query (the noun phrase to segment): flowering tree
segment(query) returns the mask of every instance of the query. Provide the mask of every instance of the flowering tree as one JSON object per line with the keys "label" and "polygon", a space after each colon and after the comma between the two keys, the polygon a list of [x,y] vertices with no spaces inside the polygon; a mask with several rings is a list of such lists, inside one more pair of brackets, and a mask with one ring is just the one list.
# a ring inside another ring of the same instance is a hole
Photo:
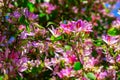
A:
{"label": "flowering tree", "polygon": [[39,80],[120,80],[120,72],[119,68],[120,60],[120,21],[119,8],[120,0],[111,0],[107,1],[101,0],[0,0],[0,80],[32,80],[30,79]]}

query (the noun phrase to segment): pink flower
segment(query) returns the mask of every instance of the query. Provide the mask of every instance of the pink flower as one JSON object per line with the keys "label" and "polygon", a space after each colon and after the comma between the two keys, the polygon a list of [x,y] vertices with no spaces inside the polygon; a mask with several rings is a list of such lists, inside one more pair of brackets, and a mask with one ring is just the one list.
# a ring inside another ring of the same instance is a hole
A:
{"label": "pink flower", "polygon": [[20,25],[18,29],[21,30],[26,29],[26,26],[24,25]]}
{"label": "pink flower", "polygon": [[23,57],[17,61],[16,64],[18,66],[18,70],[19,72],[23,72],[28,69],[27,62],[28,62],[28,58],[27,57]]}
{"label": "pink flower", "polygon": [[66,53],[62,53],[65,55],[63,55],[67,63],[73,64],[73,63],[77,61],[77,58],[75,54],[72,53],[74,52],[68,51]]}
{"label": "pink flower", "polygon": [[68,23],[67,24],[61,23],[60,22],[60,26],[66,33],[75,32],[82,32],[80,31],[85,32],[92,32],[92,24],[86,21],[78,20],[79,21],[74,22],[76,21],[68,21]]}
{"label": "pink flower", "polygon": [[86,39],[84,42],[83,47],[84,45],[84,52],[85,56],[87,56],[91,54],[92,52],[92,45],[93,47],[92,40],[90,39]]}
{"label": "pink flower", "polygon": [[19,54],[13,50],[12,49],[11,55],[10,53],[9,58],[14,60],[19,58]]}
{"label": "pink flower", "polygon": [[91,58],[90,58],[87,65],[90,67],[91,66],[96,66],[94,65],[98,64],[99,61],[93,57]]}
{"label": "pink flower", "polygon": [[83,77],[82,80],[87,80],[87,78]]}
{"label": "pink flower", "polygon": [[117,71],[116,70],[111,67],[113,66],[110,66],[107,71],[108,75],[107,76],[113,80],[117,80],[116,77],[117,73],[116,75]]}
{"label": "pink flower", "polygon": [[40,4],[40,7],[43,9],[45,9],[45,12],[49,14],[51,14],[54,9],[55,11],[56,7],[56,6],[51,4],[47,2],[43,2],[45,3]]}
{"label": "pink flower", "polygon": [[8,6],[9,8],[13,8],[14,6],[13,5],[9,3]]}
{"label": "pink flower", "polygon": [[48,28],[50,32],[51,32],[53,36],[57,37],[61,35],[61,32],[59,28],[54,29],[53,25],[52,28],[53,29],[50,29]]}
{"label": "pink flower", "polygon": [[82,29],[82,20],[78,20],[76,23],[75,29],[78,31],[81,31]]}
{"label": "pink flower", "polygon": [[25,17],[31,20],[33,20],[39,17],[38,16],[38,15],[35,14],[31,12],[30,13],[28,9],[24,9],[24,11],[23,9]]}
{"label": "pink flower", "polygon": [[74,13],[78,13],[78,9],[75,5],[73,8],[72,6],[72,9]]}
{"label": "pink flower", "polygon": [[35,4],[35,0],[29,0],[31,3]]}
{"label": "pink flower", "polygon": [[2,64],[0,62],[0,70],[2,68]]}
{"label": "pink flower", "polygon": [[25,31],[23,31],[20,36],[21,39],[25,39],[29,36],[34,36],[36,34],[32,32],[28,33]]}
{"label": "pink flower", "polygon": [[72,56],[68,56],[68,59],[69,63],[73,64],[73,63],[77,61],[77,57],[74,55],[70,55]]}
{"label": "pink flower", "polygon": [[9,48],[5,48],[6,50],[4,52],[0,52],[0,62],[5,61],[7,58],[8,60],[9,52],[10,54],[10,49]]}
{"label": "pink flower", "polygon": [[35,60],[34,62],[36,67],[39,67],[40,63],[41,63],[40,60]]}
{"label": "pink flower", "polygon": [[105,80],[105,79],[108,75],[108,74],[105,70],[104,72],[100,72],[98,76],[96,77],[100,80]]}
{"label": "pink flower", "polygon": [[118,28],[119,30],[120,26],[120,20],[116,20],[112,22],[112,27]]}
{"label": "pink flower", "polygon": [[116,58],[116,62],[119,62],[120,64],[120,53]]}
{"label": "pink flower", "polygon": [[18,18],[22,15],[17,11],[15,11],[14,10],[13,15],[15,18]]}
{"label": "pink flower", "polygon": [[68,24],[60,23],[60,27],[64,30],[65,33],[75,32],[74,31],[75,22],[73,20],[72,22],[68,21]]}
{"label": "pink flower", "polygon": [[76,27],[77,31],[92,32],[92,24],[86,21],[78,20],[76,23]]}
{"label": "pink flower", "polygon": [[6,38],[6,36],[4,36],[0,35],[0,43],[2,43]]}
{"label": "pink flower", "polygon": [[58,73],[56,74],[61,78],[66,77],[70,77],[70,76],[72,69],[70,68],[65,68],[67,69],[63,69]]}
{"label": "pink flower", "polygon": [[114,57],[111,56],[110,53],[108,53],[104,56],[106,57],[106,61],[113,64],[115,63]]}
{"label": "pink flower", "polygon": [[54,70],[50,67],[53,65],[51,61],[49,60],[51,59],[46,59],[45,57],[44,63],[45,61],[44,65],[45,63],[45,67],[51,70]]}
{"label": "pink flower", "polygon": [[111,45],[117,43],[119,39],[118,40],[119,36],[114,36],[104,35],[102,36],[103,42],[104,40],[107,44]]}

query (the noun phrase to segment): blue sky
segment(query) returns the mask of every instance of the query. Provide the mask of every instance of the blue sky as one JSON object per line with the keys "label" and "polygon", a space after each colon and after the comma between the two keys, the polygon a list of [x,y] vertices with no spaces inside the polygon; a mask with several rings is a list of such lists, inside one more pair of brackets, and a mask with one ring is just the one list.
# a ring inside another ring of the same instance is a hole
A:
{"label": "blue sky", "polygon": [[111,12],[115,17],[120,18],[120,14],[118,14],[118,10],[120,9],[120,1],[116,2],[117,3],[113,6],[115,6],[114,9],[111,10]]}

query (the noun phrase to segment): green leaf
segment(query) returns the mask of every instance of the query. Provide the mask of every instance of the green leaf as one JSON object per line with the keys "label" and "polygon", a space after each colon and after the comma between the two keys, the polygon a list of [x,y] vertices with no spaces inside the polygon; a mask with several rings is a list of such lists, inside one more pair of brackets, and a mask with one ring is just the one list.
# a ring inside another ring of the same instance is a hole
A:
{"label": "green leaf", "polygon": [[49,38],[53,41],[58,41],[63,39],[63,36],[59,36],[57,37],[51,36],[51,38]]}
{"label": "green leaf", "polygon": [[93,49],[92,54],[93,57],[97,57],[98,55],[97,51],[95,49],[94,51]]}
{"label": "green leaf", "polygon": [[26,18],[25,20],[25,16],[21,16],[18,21],[22,24],[26,25],[26,29],[29,33],[31,30],[29,26],[29,22],[28,22]]}
{"label": "green leaf", "polygon": [[56,41],[61,40],[64,38],[61,36],[57,36],[59,37],[55,38]]}
{"label": "green leaf", "polygon": [[96,39],[98,40],[94,40],[94,45],[97,46],[101,46],[103,44],[103,40],[101,39]]}
{"label": "green leaf", "polygon": [[119,30],[115,28],[110,28],[108,31],[108,35],[113,36],[115,36],[120,34],[120,30]]}
{"label": "green leaf", "polygon": [[26,29],[28,33],[31,31],[31,30],[29,26],[27,24]]}
{"label": "green leaf", "polygon": [[53,56],[54,58],[54,54],[55,55],[53,50],[51,48],[50,52],[50,56]]}
{"label": "green leaf", "polygon": [[0,76],[0,80],[3,80],[3,76]]}
{"label": "green leaf", "polygon": [[33,23],[34,26],[39,28],[43,28],[41,29],[45,28],[37,23]]}
{"label": "green leaf", "polygon": [[16,3],[15,1],[14,4],[17,8],[18,4],[17,1]]}
{"label": "green leaf", "polygon": [[51,26],[49,25],[54,25],[58,26],[56,23],[52,22],[48,22],[46,27]]}
{"label": "green leaf", "polygon": [[25,21],[25,16],[21,16],[18,20],[19,22],[23,24]]}
{"label": "green leaf", "polygon": [[55,39],[55,37],[53,36],[51,36],[50,40],[54,41]]}
{"label": "green leaf", "polygon": [[49,20],[50,20],[50,19],[49,15],[46,15],[46,19]]}
{"label": "green leaf", "polygon": [[[19,76],[16,76],[15,80],[23,80],[23,78]],[[24,80],[26,80],[25,78]]]}
{"label": "green leaf", "polygon": [[88,74],[84,73],[84,77],[88,79],[87,75]]}
{"label": "green leaf", "polygon": [[47,15],[45,13],[41,13],[40,12],[39,17],[43,17]]}
{"label": "green leaf", "polygon": [[87,72],[87,77],[91,80],[95,80],[96,79],[96,75],[95,77],[94,73],[90,72],[88,74]]}
{"label": "green leaf", "polygon": [[29,23],[26,19],[24,25],[25,23],[26,27],[27,32],[30,32],[31,30],[29,26]]}
{"label": "green leaf", "polygon": [[80,2],[87,1],[85,0],[80,0]]}
{"label": "green leaf", "polygon": [[118,71],[116,74],[120,76],[120,72]]}
{"label": "green leaf", "polygon": [[42,1],[40,0],[36,0],[37,3],[40,3]]}
{"label": "green leaf", "polygon": [[72,0],[68,0],[69,3],[70,1],[70,3],[74,1]]}
{"label": "green leaf", "polygon": [[34,12],[35,8],[34,4],[30,2],[29,3],[28,1],[27,6],[30,11],[30,12]]}
{"label": "green leaf", "polygon": [[71,48],[71,46],[67,45],[65,45],[65,49],[67,50],[70,50]]}
{"label": "green leaf", "polygon": [[74,65],[74,70],[79,70],[83,68],[83,65],[79,62],[75,62]]}
{"label": "green leaf", "polygon": [[34,67],[32,69],[32,74],[34,74],[38,73],[38,68]]}
{"label": "green leaf", "polygon": [[18,4],[18,7],[25,7],[23,8],[27,7],[28,0],[16,0]]}
{"label": "green leaf", "polygon": [[65,62],[66,61],[62,60],[60,62],[60,67],[63,68],[65,67]]}

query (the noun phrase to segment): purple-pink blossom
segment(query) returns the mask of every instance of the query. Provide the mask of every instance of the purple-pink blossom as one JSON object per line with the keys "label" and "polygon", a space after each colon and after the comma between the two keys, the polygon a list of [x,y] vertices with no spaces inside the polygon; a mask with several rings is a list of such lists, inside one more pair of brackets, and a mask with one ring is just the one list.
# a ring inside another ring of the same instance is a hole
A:
{"label": "purple-pink blossom", "polygon": [[14,10],[13,15],[15,18],[19,18],[21,16],[20,12],[16,11],[15,12]]}
{"label": "purple-pink blossom", "polygon": [[97,77],[97,79],[101,80],[105,80],[105,79],[108,75],[108,74],[105,70],[104,72],[100,72]]}
{"label": "purple-pink blossom", "polygon": [[51,14],[53,10],[55,10],[57,7],[54,5],[50,3],[46,2],[45,2],[41,4],[40,3],[40,7],[44,10],[46,10],[44,11],[48,14]]}
{"label": "purple-pink blossom", "polygon": [[25,17],[31,20],[33,20],[39,17],[38,16],[38,15],[35,14],[31,12],[27,9],[24,9],[24,13]]}
{"label": "purple-pink blossom", "polygon": [[22,57],[22,58],[18,60],[16,65],[18,66],[18,71],[21,72],[22,72],[28,69],[27,62],[28,62],[28,58],[26,57]]}
{"label": "purple-pink blossom", "polygon": [[64,68],[66,69],[62,69],[60,72],[59,71],[57,75],[61,78],[65,77],[69,77],[71,73],[72,69],[70,68]]}
{"label": "purple-pink blossom", "polygon": [[102,37],[103,41],[107,43],[109,45],[111,45],[117,43],[119,39],[119,36],[115,36],[103,35]]}
{"label": "purple-pink blossom", "polygon": [[120,63],[120,53],[116,58],[116,62]]}
{"label": "purple-pink blossom", "polygon": [[61,31],[60,28],[53,29],[55,28],[52,26],[52,29],[48,28],[50,32],[51,32],[54,37],[57,37],[61,35]]}
{"label": "purple-pink blossom", "polygon": [[60,25],[60,26],[66,33],[75,32],[92,32],[92,24],[86,21],[80,20],[76,20],[78,21],[68,21],[68,23],[66,24],[61,22]]}
{"label": "purple-pink blossom", "polygon": [[29,36],[34,36],[36,34],[32,32],[29,33],[25,31],[24,31],[22,32],[21,33],[20,38],[23,39],[25,39]]}

